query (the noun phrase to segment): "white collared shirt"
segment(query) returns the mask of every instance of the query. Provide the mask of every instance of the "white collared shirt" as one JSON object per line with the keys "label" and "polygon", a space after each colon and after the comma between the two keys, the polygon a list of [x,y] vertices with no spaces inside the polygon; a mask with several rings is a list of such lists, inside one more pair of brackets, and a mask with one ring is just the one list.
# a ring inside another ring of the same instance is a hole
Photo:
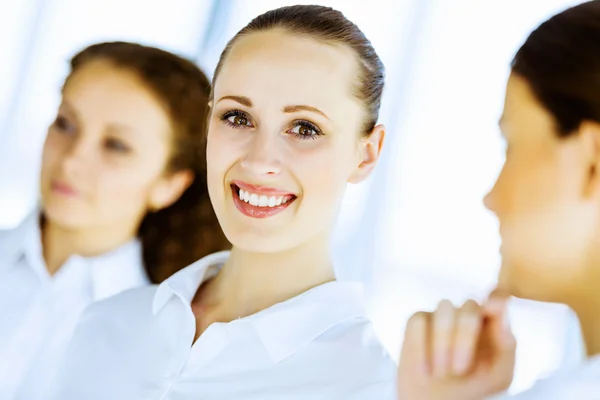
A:
{"label": "white collared shirt", "polygon": [[46,395],[46,390],[55,380],[58,368],[81,313],[92,302],[106,298],[127,289],[150,284],[142,263],[140,242],[133,241],[110,253],[95,258],[71,257],[54,276],[50,276],[44,263],[39,225],[39,214],[35,213],[13,230],[0,232],[0,400],[36,400]]}
{"label": "white collared shirt", "polygon": [[201,399],[224,400],[305,400],[350,400],[354,399],[377,400],[395,399],[396,366],[376,337],[370,321],[365,317],[361,285],[331,281],[253,315],[226,323],[212,323],[192,346],[196,324],[190,304],[200,284],[211,276],[230,257],[227,251],[208,256],[175,274],[160,285],[127,292],[89,307],[81,319],[69,348],[53,400],[192,400]]}
{"label": "white collared shirt", "polygon": [[511,396],[506,394],[493,397],[487,400],[600,400],[600,356],[596,356],[585,363],[580,367],[567,374],[560,376],[549,377],[536,383],[532,388],[521,393]]}

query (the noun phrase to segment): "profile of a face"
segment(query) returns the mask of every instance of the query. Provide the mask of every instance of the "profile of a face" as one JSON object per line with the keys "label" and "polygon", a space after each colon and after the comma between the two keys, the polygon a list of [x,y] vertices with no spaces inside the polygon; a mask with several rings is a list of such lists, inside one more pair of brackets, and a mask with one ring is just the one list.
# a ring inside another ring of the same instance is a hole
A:
{"label": "profile of a face", "polygon": [[595,124],[582,124],[579,131],[565,138],[559,137],[553,116],[538,101],[527,81],[514,73],[508,81],[503,115],[500,124],[507,146],[506,161],[494,187],[485,199],[485,205],[497,215],[500,225],[502,265],[499,284],[516,296],[541,301],[561,302],[576,295],[578,289],[594,276],[595,269],[589,262],[597,257],[600,222],[600,180],[597,168],[600,131]]}
{"label": "profile of a face", "polygon": [[180,176],[166,175],[165,170],[170,156],[172,139],[169,115],[163,106],[135,73],[103,61],[93,61],[74,72],[64,87],[61,104],[56,119],[49,129],[44,146],[41,173],[41,191],[44,213],[48,218],[67,229],[96,229],[118,224],[135,226],[149,209],[159,209],[174,202],[186,187]]}
{"label": "profile of a face", "polygon": [[383,127],[378,127],[368,136],[361,132],[365,117],[364,104],[355,96],[353,84],[358,73],[358,59],[348,46],[329,44],[287,33],[279,28],[245,34],[237,40],[225,60],[215,82],[207,139],[208,188],[215,211],[227,237],[236,247],[255,252],[275,252],[288,250],[313,240],[326,240],[335,221],[346,185],[364,180],[372,170],[377,160],[383,136]]}

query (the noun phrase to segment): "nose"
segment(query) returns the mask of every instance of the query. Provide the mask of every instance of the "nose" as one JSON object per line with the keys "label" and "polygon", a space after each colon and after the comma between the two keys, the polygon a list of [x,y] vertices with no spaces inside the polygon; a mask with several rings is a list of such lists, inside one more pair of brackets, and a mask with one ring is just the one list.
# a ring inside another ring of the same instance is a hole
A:
{"label": "nose", "polygon": [[498,209],[497,208],[497,201],[498,181],[496,181],[494,185],[488,193],[484,196],[483,201],[485,207],[492,212],[496,214],[497,214]]}
{"label": "nose", "polygon": [[248,145],[246,154],[241,163],[242,168],[252,175],[259,176],[273,176],[277,175],[281,172],[282,166],[280,155],[280,150],[278,144],[278,136],[266,133],[256,132],[252,137]]}
{"label": "nose", "polygon": [[483,201],[484,205],[487,209],[491,211],[493,206],[492,203],[492,191],[490,191],[484,196]]}
{"label": "nose", "polygon": [[79,138],[72,140],[63,155],[62,162],[62,168],[64,173],[68,176],[81,172],[83,165],[85,164],[85,160],[89,159],[91,155],[90,153],[88,144]]}

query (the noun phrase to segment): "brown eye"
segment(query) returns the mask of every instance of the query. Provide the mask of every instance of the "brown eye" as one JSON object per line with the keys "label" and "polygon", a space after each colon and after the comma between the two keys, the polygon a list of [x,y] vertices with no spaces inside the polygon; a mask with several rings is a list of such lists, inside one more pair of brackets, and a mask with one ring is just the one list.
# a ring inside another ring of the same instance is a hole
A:
{"label": "brown eye", "polygon": [[69,121],[66,117],[59,115],[55,120],[52,126],[61,132],[70,134],[75,132],[75,126],[69,122]]}
{"label": "brown eye", "polygon": [[232,110],[225,113],[221,116],[221,120],[225,121],[230,127],[235,128],[240,128],[253,127],[252,123],[250,119],[246,113],[242,111],[238,110]]}
{"label": "brown eye", "polygon": [[300,139],[315,139],[323,134],[321,130],[317,126],[310,122],[306,121],[296,121],[294,127],[287,132]]}
{"label": "brown eye", "polygon": [[243,125],[247,126],[249,121],[248,120],[246,117],[242,116],[232,116],[233,121],[230,121],[234,124],[239,125]]}
{"label": "brown eye", "polygon": [[311,135],[315,134],[315,130],[306,126],[299,126],[298,132],[299,134],[307,136],[307,135]]}
{"label": "brown eye", "polygon": [[130,149],[125,143],[120,140],[114,138],[110,138],[106,140],[105,145],[109,150],[122,153],[126,153],[130,151]]}

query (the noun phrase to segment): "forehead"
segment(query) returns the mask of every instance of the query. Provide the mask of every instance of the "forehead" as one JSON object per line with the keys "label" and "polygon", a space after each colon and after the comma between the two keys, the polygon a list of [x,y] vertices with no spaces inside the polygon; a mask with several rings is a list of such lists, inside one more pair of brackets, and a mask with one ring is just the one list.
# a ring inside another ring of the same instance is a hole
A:
{"label": "forehead", "polygon": [[531,136],[549,135],[553,133],[555,125],[551,113],[546,110],[537,98],[526,79],[512,73],[507,84],[504,108],[500,126],[505,136],[519,135],[522,136],[526,135]]}
{"label": "forehead", "polygon": [[284,104],[305,104],[325,109],[334,108],[341,105],[357,105],[358,101],[354,96],[355,87],[358,77],[358,62],[352,49],[347,46],[324,43],[307,37],[295,36],[278,29],[253,33],[242,37],[236,41],[223,65],[215,85],[215,97],[234,94],[248,96],[257,104],[272,104],[278,106]]}
{"label": "forehead", "polygon": [[63,100],[78,112],[81,117],[99,120],[121,121],[134,125],[141,125],[145,128],[153,125],[162,129],[169,118],[163,105],[154,94],[134,72],[123,68],[116,67],[106,61],[92,61],[78,69],[69,79],[63,91]]}
{"label": "forehead", "polygon": [[[135,73],[124,68],[117,67],[108,61],[100,60],[96,60],[88,62],[77,69],[69,78],[65,86],[63,94],[77,96],[82,96],[86,94],[98,96],[102,93],[111,92],[115,98],[121,95],[141,92],[147,96],[149,92],[141,80]],[[121,90],[114,90],[118,87]]]}

